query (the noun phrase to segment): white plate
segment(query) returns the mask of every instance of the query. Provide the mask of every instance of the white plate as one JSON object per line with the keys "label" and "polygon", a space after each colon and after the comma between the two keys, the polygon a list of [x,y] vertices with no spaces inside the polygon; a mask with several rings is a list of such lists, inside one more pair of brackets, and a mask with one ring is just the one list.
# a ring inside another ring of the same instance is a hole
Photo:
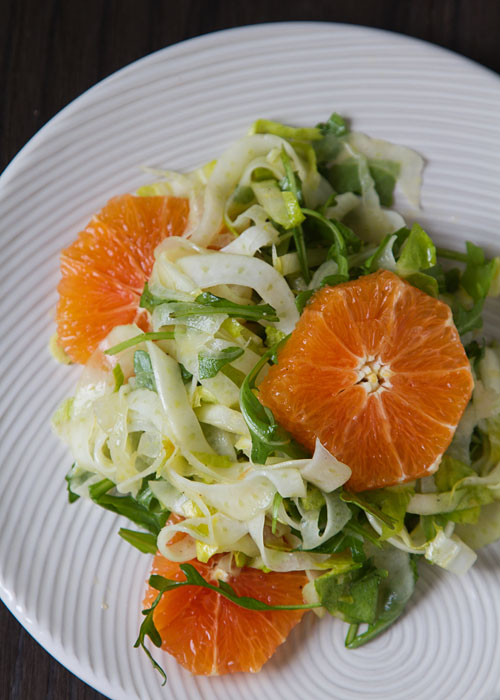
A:
{"label": "white plate", "polygon": [[[140,622],[140,602],[150,562],[118,538],[119,519],[84,502],[67,506],[63,477],[72,460],[51,434],[48,420],[61,398],[70,393],[78,370],[57,366],[48,355],[47,342],[53,330],[59,252],[110,196],[135,189],[149,179],[139,169],[144,164],[185,170],[216,157],[259,116],[299,125],[314,125],[335,110],[351,119],[354,128],[416,148],[427,159],[421,221],[442,245],[457,246],[468,237],[498,253],[500,210],[500,82],[496,75],[454,54],[406,37],[361,27],[315,23],[257,25],[204,36],[155,53],[110,77],[67,107],[33,138],[4,173],[0,182],[0,220],[2,224],[2,414],[0,490],[0,588],[2,599],[31,634],[64,665],[87,682],[114,699],[161,698],[190,699],[273,698],[421,700],[494,699],[500,698],[500,668],[496,654],[500,624],[500,548],[493,546],[482,552],[472,572],[460,579],[422,565],[417,592],[403,619],[378,640],[354,652],[343,649],[344,625],[336,619],[319,621],[309,614],[260,674],[218,678],[194,678],[166,657],[168,688],[160,689],[159,678],[143,654],[132,648]],[[500,308],[490,309],[490,331]]]}

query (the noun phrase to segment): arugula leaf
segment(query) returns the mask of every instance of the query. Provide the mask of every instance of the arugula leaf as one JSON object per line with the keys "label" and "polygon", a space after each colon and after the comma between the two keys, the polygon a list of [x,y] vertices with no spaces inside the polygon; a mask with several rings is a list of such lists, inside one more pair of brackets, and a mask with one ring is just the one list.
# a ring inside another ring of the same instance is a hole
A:
{"label": "arugula leaf", "polygon": [[185,563],[179,565],[186,578],[181,581],[171,580],[159,575],[152,575],[149,580],[149,585],[163,593],[183,586],[194,585],[212,590],[239,606],[249,610],[259,611],[280,610],[305,610],[313,608],[320,607],[320,603],[291,605],[271,605],[252,597],[238,595],[230,585],[223,581],[219,580],[218,585],[214,585],[207,582],[192,564]]}
{"label": "arugula leaf", "polygon": [[134,354],[134,371],[138,387],[145,388],[150,390],[157,391],[151,360],[148,352],[141,350],[137,350]]}
{"label": "arugula leaf", "polygon": [[444,455],[441,461],[438,469],[434,475],[434,482],[438,491],[443,492],[451,491],[456,483],[469,476],[477,476],[477,473],[469,466],[459,460],[448,455]]}
{"label": "arugula leaf", "polygon": [[147,309],[151,314],[155,307],[162,304],[166,302],[166,299],[153,295],[150,290],[147,281],[144,286],[143,292],[140,298],[139,307]]}
{"label": "arugula leaf", "polygon": [[349,129],[345,120],[337,113],[333,113],[327,121],[328,122],[320,123],[317,126],[322,136],[321,140],[313,142],[313,146],[318,162],[321,163],[331,162],[339,153],[342,146],[343,137],[348,133]]}
{"label": "arugula leaf", "polygon": [[[283,149],[281,155],[282,162],[285,170],[285,178],[280,184],[282,190],[289,191],[294,195],[295,201],[298,201],[299,206],[303,204],[303,196],[298,182],[298,178],[294,172],[292,166],[290,159]],[[302,276],[307,285],[310,280],[310,273],[309,269],[303,229],[300,223],[292,229],[293,236],[298,257]]]}
{"label": "arugula leaf", "polygon": [[210,354],[198,354],[198,360],[199,378],[204,379],[211,378],[217,375],[218,373],[224,366],[240,357],[244,352],[243,348],[236,346],[232,346],[221,350],[216,353]]}
{"label": "arugula leaf", "polygon": [[484,305],[484,299],[474,304],[471,308],[467,308],[455,299],[451,299],[451,306],[455,325],[458,331],[461,336],[475,329],[479,329],[483,327],[482,313]]}
{"label": "arugula leaf", "polygon": [[396,161],[392,161],[385,159],[369,159],[368,162],[369,171],[374,183],[375,188],[379,197],[381,206],[390,207],[393,203],[393,196],[396,183],[400,173],[400,164]]}
{"label": "arugula leaf", "polygon": [[[206,291],[197,296],[193,302],[186,302],[154,296],[146,283],[141,297],[140,306],[152,312],[155,307],[166,304],[172,307],[172,318],[179,318],[197,315],[227,314],[231,317],[242,318],[248,320],[258,320],[263,319],[275,322],[279,320],[275,310],[270,304],[253,305],[240,305]],[[121,345],[107,350],[108,354],[113,354],[123,349]],[[168,338],[174,338],[173,332],[166,332]],[[131,344],[127,348],[135,343],[124,341]],[[143,338],[146,340],[155,338]]]}
{"label": "arugula leaf", "polygon": [[345,644],[347,648],[352,649],[357,648],[374,639],[398,619],[403,612],[408,601],[413,594],[418,575],[414,556],[393,548],[374,553],[374,565],[378,567],[378,571],[387,571],[387,576],[380,579],[380,584],[378,592],[377,614],[374,622],[368,624],[368,628],[364,633],[358,634],[357,626],[351,626],[346,637]]}
{"label": "arugula leaf", "polygon": [[306,290],[301,292],[296,296],[295,301],[296,306],[299,313],[301,315],[305,307],[308,302],[317,290],[315,288],[310,290]]}
{"label": "arugula leaf", "polygon": [[140,627],[138,638],[134,644],[134,648],[141,647],[146,654],[155,669],[159,672],[163,679],[162,685],[166,685],[167,677],[163,668],[158,664],[145,644],[147,636],[157,648],[160,648],[162,643],[161,636],[156,627],[154,621],[154,612],[161,600],[164,591],[160,591],[149,609],[142,610],[142,613],[145,617]]}
{"label": "arugula leaf", "polygon": [[218,580],[218,586],[208,583],[201,575],[193,565],[185,563],[179,566],[186,578],[181,581],[174,581],[159,575],[152,575],[149,579],[149,585],[160,592],[151,607],[142,611],[145,618],[141,625],[138,637],[133,648],[142,647],[155,668],[159,671],[166,682],[166,675],[164,671],[154,659],[145,645],[146,637],[148,637],[156,647],[161,647],[161,637],[154,623],[153,614],[163,595],[168,592],[184,586],[199,586],[213,591],[239,606],[249,610],[258,611],[281,610],[306,610],[322,606],[320,603],[297,605],[279,605],[273,606],[254,598],[246,596],[239,596],[229,584],[223,581]]}
{"label": "arugula leaf", "polygon": [[381,539],[386,539],[393,536],[399,532],[403,527],[408,504],[414,492],[414,488],[407,486],[397,486],[365,492],[363,495],[363,503],[366,509],[371,506],[371,511],[377,518],[382,519],[381,515],[390,518],[391,522],[390,524],[384,521],[381,522],[382,532]]}
{"label": "arugula leaf", "polygon": [[328,258],[334,260],[338,266],[338,274],[348,276],[349,272],[349,266],[347,256],[347,250],[346,243],[342,234],[342,229],[332,220],[328,219],[317,211],[305,208],[301,210],[306,216],[315,220],[321,224],[320,229],[322,233],[332,245],[328,253]]}
{"label": "arugula leaf", "polygon": [[380,506],[370,500],[369,492],[364,492],[363,494],[350,492],[344,489],[341,493],[340,496],[343,501],[347,503],[352,503],[362,510],[371,514],[378,518],[384,525],[392,529],[396,526],[396,521],[394,517],[384,512]]}
{"label": "arugula leaf", "polygon": [[328,134],[332,134],[338,137],[346,135],[349,131],[349,128],[345,119],[338,114],[338,113],[333,112],[327,121],[323,123],[319,123],[317,126],[323,136]]}
{"label": "arugula leaf", "polygon": [[150,340],[157,340],[174,339],[174,333],[170,331],[162,331],[160,332],[149,332],[140,334],[118,344],[106,350],[104,354],[113,355],[140,343]]}
{"label": "arugula leaf", "polygon": [[337,616],[350,623],[365,623],[372,624],[376,621],[380,581],[384,575],[383,571],[377,569],[369,559],[360,567],[341,574],[336,574],[332,572],[327,572],[315,580],[315,587],[322,605],[331,614]]}
{"label": "arugula leaf", "polygon": [[182,363],[178,363],[179,365],[180,370],[182,379],[184,383],[188,382],[192,379],[193,375],[192,373],[188,371]]}
{"label": "arugula leaf", "polygon": [[478,364],[485,354],[485,350],[486,346],[484,339],[479,343],[476,339],[468,343],[464,348],[468,357],[471,362],[472,366],[477,370]]}
{"label": "arugula leaf", "polygon": [[412,273],[421,272],[436,265],[436,249],[434,243],[428,235],[418,223],[414,223],[410,231],[410,233],[403,246],[397,264],[397,270],[399,274],[406,276]]}
{"label": "arugula leaf", "polygon": [[300,547],[300,551],[310,551],[316,553],[331,554],[335,554],[343,552],[349,548],[353,561],[357,563],[365,561],[366,557],[363,547],[363,541],[349,532],[348,527],[345,527],[344,529],[321,544],[311,550],[306,550]]}
{"label": "arugula leaf", "polygon": [[251,458],[253,462],[263,464],[271,453],[277,451],[282,452],[293,458],[299,458],[308,456],[308,452],[294,441],[291,437],[282,427],[278,425],[270,409],[261,404],[255,393],[255,382],[261,370],[269,359],[276,359],[277,351],[286,340],[285,339],[265,352],[253,369],[245,378],[240,389],[240,408],[251,435],[252,443],[252,449]]}
{"label": "arugula leaf", "polygon": [[150,554],[157,554],[156,536],[152,534],[134,531],[124,528],[120,528],[118,533],[123,539],[143,553]]}
{"label": "arugula leaf", "polygon": [[445,291],[449,294],[453,294],[458,291],[460,285],[461,271],[457,268],[452,268],[444,272],[445,282]]}
{"label": "arugula leaf", "polygon": [[241,318],[256,321],[262,319],[274,322],[280,321],[274,308],[270,304],[265,304],[253,305],[255,304],[244,305],[238,304],[217,296],[209,292],[204,292],[196,297],[195,302],[180,302],[178,301],[162,302],[171,305],[173,310],[171,316],[174,318],[179,318],[198,315],[226,314],[231,317]]}
{"label": "arugula leaf", "polygon": [[73,481],[75,477],[75,472],[79,469],[74,462],[70,469],[64,478],[67,483],[67,490],[68,500],[70,504],[78,500],[80,496],[74,492],[72,490]]}
{"label": "arugula leaf", "polygon": [[486,261],[483,249],[470,242],[466,242],[467,254],[467,259],[466,268],[462,276],[461,283],[466,292],[470,295],[475,303],[479,302],[487,296],[492,282],[495,271],[495,260]]}
{"label": "arugula leaf", "polygon": [[[104,479],[89,487],[89,496],[96,504],[110,511],[123,516],[142,527],[153,535],[157,536],[163,527],[169,515],[169,511],[160,507],[155,511],[151,506],[151,502],[154,498],[150,491],[147,487],[143,489],[142,496],[143,503],[141,503],[141,492],[139,492],[138,497],[134,499],[131,495],[123,496],[117,496],[109,493],[115,486],[114,482],[108,479]],[[155,505],[159,506],[157,500]],[[145,501],[148,505],[143,505]]]}
{"label": "arugula leaf", "polygon": [[291,127],[277,122],[264,119],[258,119],[252,126],[250,133],[258,134],[263,133],[273,134],[289,141],[315,141],[322,138],[322,133],[319,127]]}
{"label": "arugula leaf", "polygon": [[119,363],[117,363],[113,368],[113,375],[115,379],[115,386],[114,391],[117,392],[123,384],[124,382],[124,374],[122,369]]}
{"label": "arugula leaf", "polygon": [[422,272],[415,272],[406,276],[405,279],[413,286],[419,289],[429,295],[437,299],[439,295],[439,286],[437,280],[432,276]]}
{"label": "arugula leaf", "polygon": [[[367,163],[370,175],[374,182],[374,186],[382,206],[390,207],[393,203],[393,195],[396,183],[400,173],[400,164],[396,161],[392,161],[384,159],[368,159]],[[328,169],[328,179],[334,190],[339,193],[351,192],[358,195],[362,195],[362,190],[359,175],[359,170],[357,161],[352,158],[339,163],[335,163]]]}

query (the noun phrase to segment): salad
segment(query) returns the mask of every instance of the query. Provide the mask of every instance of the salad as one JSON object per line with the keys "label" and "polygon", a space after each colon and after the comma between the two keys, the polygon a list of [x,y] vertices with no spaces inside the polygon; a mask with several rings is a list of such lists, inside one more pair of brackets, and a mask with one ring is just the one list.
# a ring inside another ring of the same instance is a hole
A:
{"label": "salad", "polygon": [[[500,258],[487,259],[483,250],[470,241],[463,252],[439,248],[417,222],[407,222],[394,207],[395,192],[404,198],[417,218],[423,161],[413,150],[351,131],[345,119],[335,114],[316,127],[293,127],[262,119],[215,161],[191,173],[155,172],[158,181],[121,200],[121,219],[111,217],[109,205],[63,256],[57,338],[52,347],[59,359],[81,361],[74,339],[86,345],[85,367],[74,395],[62,404],[52,419],[55,432],[68,446],[74,462],[66,477],[70,503],[82,497],[129,519],[133,526],[118,530],[125,540],[155,560],[138,641],[161,673],[146,644],[146,638],[163,647],[196,674],[258,669],[307,609],[336,616],[346,623],[346,646],[353,649],[377,637],[400,617],[415,589],[418,564],[423,561],[463,575],[476,561],[476,549],[500,537],[500,349],[483,338],[481,315],[486,298],[500,293]],[[171,602],[175,598],[195,627],[212,618],[206,601],[244,611],[247,637],[266,620],[281,632],[257,662],[231,658],[232,650],[217,650],[218,664],[200,665],[207,641],[200,643],[185,617],[187,639],[180,637]],[[149,222],[163,233],[153,247],[147,225],[135,215],[124,225],[123,207],[186,207],[174,228],[156,212]],[[85,287],[79,304],[73,283],[93,285],[100,274],[105,281],[94,298]],[[141,280],[140,296],[125,295],[128,270]],[[195,589],[210,597],[200,604]]]}

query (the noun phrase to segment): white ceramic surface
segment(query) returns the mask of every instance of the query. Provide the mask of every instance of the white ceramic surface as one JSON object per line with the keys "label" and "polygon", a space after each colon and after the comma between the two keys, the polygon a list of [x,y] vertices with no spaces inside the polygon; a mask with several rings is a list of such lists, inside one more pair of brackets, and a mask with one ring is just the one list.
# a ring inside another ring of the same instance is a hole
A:
{"label": "white ceramic surface", "polygon": [[[427,160],[420,221],[442,245],[457,246],[468,237],[484,245],[490,253],[500,253],[500,82],[498,76],[463,58],[423,42],[368,28],[317,23],[256,25],[205,36],[160,51],[109,77],[63,110],[29,142],[0,178],[0,214],[2,247],[1,344],[0,590],[2,599],[33,636],[71,671],[115,700],[159,699],[196,700],[254,699],[365,700],[499,700],[500,672],[497,651],[500,622],[500,548],[494,545],[481,552],[475,569],[461,579],[422,565],[417,592],[403,619],[378,640],[354,652],[343,648],[344,624],[334,619],[319,621],[310,613],[260,674],[218,678],[194,678],[165,656],[169,684],[164,688],[143,654],[132,648],[140,622],[140,602],[150,562],[118,538],[119,519],[86,503],[67,504],[63,478],[72,459],[50,433],[49,418],[61,399],[70,392],[79,370],[55,365],[48,353],[58,281],[58,253],[110,196],[132,190],[150,180],[140,169],[141,164],[186,170],[215,157],[259,116],[299,125],[314,125],[335,110],[351,119],[354,128],[416,148]],[[487,314],[490,333],[498,329],[499,306],[491,304]]]}

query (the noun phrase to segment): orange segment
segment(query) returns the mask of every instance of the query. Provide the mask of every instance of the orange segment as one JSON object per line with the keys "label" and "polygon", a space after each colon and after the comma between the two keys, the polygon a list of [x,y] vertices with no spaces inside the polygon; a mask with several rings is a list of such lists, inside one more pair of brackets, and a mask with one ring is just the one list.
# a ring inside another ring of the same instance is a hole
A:
{"label": "orange segment", "polygon": [[187,200],[167,197],[140,197],[125,195],[110,200],[100,213],[95,216],[72,244],[61,253],[61,280],[58,287],[59,299],[56,315],[58,338],[61,345],[74,362],[85,363],[100,342],[115,326],[134,322],[144,329],[148,327],[147,314],[138,306],[141,293],[151,272],[154,261],[154,249],[167,236],[182,235],[186,225],[189,209]]}
{"label": "orange segment", "polygon": [[261,402],[272,410],[277,420],[299,441],[313,451],[316,437],[339,459],[351,467],[352,475],[347,487],[355,491],[378,488],[416,479],[433,472],[452,438],[454,431],[471,396],[473,384],[470,366],[447,305],[421,292],[391,272],[380,271],[355,281],[320,290],[308,305],[278,359],[259,387]]}
{"label": "orange segment", "polygon": [[[238,606],[210,590],[191,585],[165,593],[154,614],[154,621],[162,639],[162,648],[173,656],[180,664],[193,673],[203,675],[216,675],[242,671],[257,672],[285,639],[290,631],[301,619],[305,611],[250,611]],[[239,595],[251,596],[273,605],[294,605],[303,603],[302,589],[308,580],[304,572],[276,573],[267,573],[251,568],[242,568],[237,576],[230,577],[228,582]],[[152,572],[178,581],[186,579],[178,565],[157,554],[154,560]],[[190,561],[207,581],[214,583],[213,575],[217,560],[214,556],[207,565],[194,560]],[[148,588],[143,605],[148,608],[158,593],[154,589]]]}

